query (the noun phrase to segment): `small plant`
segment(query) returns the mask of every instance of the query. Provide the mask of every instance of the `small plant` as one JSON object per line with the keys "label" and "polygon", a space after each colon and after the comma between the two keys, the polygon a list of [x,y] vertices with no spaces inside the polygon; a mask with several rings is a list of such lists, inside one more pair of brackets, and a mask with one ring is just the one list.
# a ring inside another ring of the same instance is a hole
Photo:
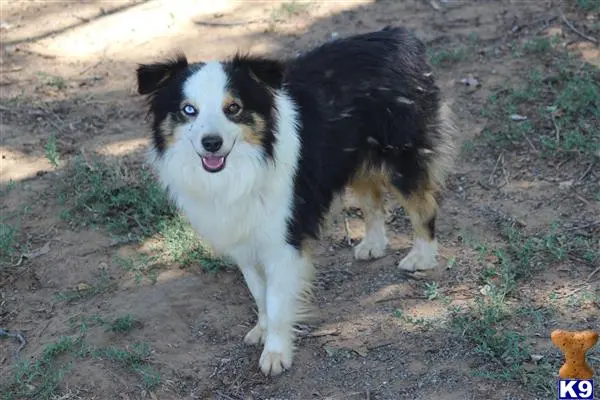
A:
{"label": "small plant", "polygon": [[124,315],[126,316],[118,317],[112,321],[107,329],[112,332],[119,333],[125,333],[131,331],[134,327],[135,321],[131,315]]}
{"label": "small plant", "polygon": [[466,57],[466,52],[462,49],[452,49],[450,50],[444,49],[440,50],[428,50],[429,61],[432,65],[439,66],[447,66],[455,64],[461,61]]}
{"label": "small plant", "polygon": [[59,154],[57,149],[56,136],[54,134],[49,137],[47,142],[44,148],[45,150],[45,155],[48,160],[55,168],[59,166]]}
{"label": "small plant", "polygon": [[426,296],[428,300],[433,300],[439,297],[439,288],[437,283],[436,282],[433,282],[429,283],[425,283],[425,296]]}
{"label": "small plant", "polygon": [[161,379],[160,374],[156,371],[147,363],[152,351],[151,347],[146,343],[138,343],[131,346],[127,349],[123,349],[115,347],[110,347],[98,349],[94,353],[95,357],[103,358],[117,363],[124,367],[129,369],[137,374],[141,379],[144,386],[148,389],[154,388],[160,384]]}
{"label": "small plant", "polygon": [[4,223],[0,223],[0,259],[9,259],[16,253],[15,246],[15,242],[16,230],[13,226]]}
{"label": "small plant", "polygon": [[49,74],[41,72],[37,74],[41,82],[45,85],[53,87],[59,90],[62,90],[67,88],[67,81],[63,78],[62,77]]}

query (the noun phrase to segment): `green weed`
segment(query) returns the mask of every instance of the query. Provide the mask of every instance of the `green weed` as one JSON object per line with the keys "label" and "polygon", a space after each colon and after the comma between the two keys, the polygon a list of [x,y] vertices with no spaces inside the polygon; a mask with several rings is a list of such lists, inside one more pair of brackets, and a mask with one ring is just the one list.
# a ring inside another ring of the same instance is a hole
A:
{"label": "green weed", "polygon": [[600,12],[600,3],[596,0],[577,0],[577,5],[583,10],[587,12],[596,11]]}
{"label": "green weed", "polygon": [[41,72],[38,72],[37,75],[39,80],[45,85],[53,87],[59,90],[67,89],[67,81],[62,77],[49,74]]}
{"label": "green weed", "polygon": [[44,148],[46,157],[51,164],[55,167],[59,167],[59,153],[57,147],[56,139],[56,135],[52,134],[48,139]]}
{"label": "green weed", "polygon": [[46,400],[51,398],[56,392],[57,388],[65,374],[71,369],[70,365],[56,362],[58,358],[75,350],[81,343],[81,338],[63,337],[57,342],[47,345],[43,350],[41,356],[36,360],[32,361],[24,360],[20,360],[14,368],[14,381],[7,387],[2,389],[3,399],[27,399]]}
{"label": "green weed", "polygon": [[148,364],[152,351],[151,347],[146,343],[137,343],[125,349],[114,347],[108,347],[95,350],[93,354],[94,356],[115,362],[137,374],[141,379],[144,386],[148,389],[153,388],[160,384],[161,378],[159,373]]}
{"label": "green weed", "polygon": [[13,226],[4,223],[0,223],[0,259],[9,259],[16,254],[15,244],[16,230]]}
{"label": "green weed", "polygon": [[131,331],[134,327],[135,323],[135,319],[130,315],[126,315],[124,316],[118,317],[111,322],[107,329],[109,331],[117,333],[125,333]]}
{"label": "green weed", "polygon": [[456,49],[432,49],[428,50],[428,55],[429,61],[432,65],[437,66],[450,66],[462,61],[466,58],[466,52],[461,48]]}
{"label": "green weed", "polygon": [[[600,118],[600,70],[589,64],[582,62],[571,55],[558,53],[552,49],[552,39],[542,38],[529,42],[526,48],[544,58],[548,52],[552,57],[547,61],[549,68],[539,69],[534,66],[525,78],[524,83],[520,88],[501,88],[489,96],[488,105],[483,112],[490,122],[483,132],[489,143],[499,147],[534,146],[542,150],[541,155],[545,157],[553,157],[567,153],[578,153],[584,156],[591,156],[600,150],[600,130],[597,125]],[[519,114],[527,117],[526,121],[512,121],[509,117],[513,114]]]}

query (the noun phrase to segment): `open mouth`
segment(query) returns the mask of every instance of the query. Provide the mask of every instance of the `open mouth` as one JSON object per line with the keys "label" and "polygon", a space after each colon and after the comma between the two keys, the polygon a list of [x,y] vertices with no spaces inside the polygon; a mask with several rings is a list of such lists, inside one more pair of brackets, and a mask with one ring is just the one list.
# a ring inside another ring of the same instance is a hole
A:
{"label": "open mouth", "polygon": [[205,170],[212,173],[218,172],[225,168],[226,160],[227,155],[222,156],[211,154],[201,156],[202,165]]}

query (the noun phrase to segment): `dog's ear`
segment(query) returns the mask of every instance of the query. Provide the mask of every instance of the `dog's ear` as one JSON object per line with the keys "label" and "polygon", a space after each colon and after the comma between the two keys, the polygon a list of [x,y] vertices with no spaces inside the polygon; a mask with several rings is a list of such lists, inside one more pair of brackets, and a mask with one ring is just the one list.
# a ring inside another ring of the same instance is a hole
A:
{"label": "dog's ear", "polygon": [[279,88],[281,85],[283,80],[285,67],[282,61],[257,57],[252,57],[240,55],[239,54],[234,57],[233,63],[247,69],[252,79],[263,83],[273,88]]}
{"label": "dog's ear", "polygon": [[139,64],[137,70],[137,75],[138,93],[143,95],[152,93],[161,88],[168,85],[175,76],[188,68],[188,62],[184,54],[179,54],[174,58],[164,62],[149,64]]}

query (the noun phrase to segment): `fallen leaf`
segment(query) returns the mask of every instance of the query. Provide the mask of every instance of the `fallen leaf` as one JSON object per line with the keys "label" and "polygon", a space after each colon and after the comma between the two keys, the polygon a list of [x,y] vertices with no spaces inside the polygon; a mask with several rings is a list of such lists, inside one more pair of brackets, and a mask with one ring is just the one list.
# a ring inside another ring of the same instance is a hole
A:
{"label": "fallen leaf", "polygon": [[572,180],[568,180],[559,183],[559,188],[562,189],[567,189],[569,188],[573,185],[574,181]]}
{"label": "fallen leaf", "polygon": [[337,336],[341,332],[336,328],[331,328],[329,329],[325,329],[313,332],[312,332],[308,335],[312,337],[333,336]]}
{"label": "fallen leaf", "polygon": [[528,119],[527,117],[519,114],[513,114],[509,116],[512,121],[523,121]]}
{"label": "fallen leaf", "polygon": [[77,291],[85,291],[91,289],[91,285],[88,284],[84,282],[82,282],[75,285],[74,289]]}
{"label": "fallen leaf", "polygon": [[498,257],[495,255],[487,255],[485,258],[485,260],[493,264],[495,264],[499,261],[499,257]]}
{"label": "fallen leaf", "polygon": [[33,259],[42,255],[47,254],[50,250],[50,242],[47,242],[43,247],[39,248],[28,253],[23,254],[23,258],[24,257],[28,259]]}
{"label": "fallen leaf", "polygon": [[469,75],[468,77],[461,79],[461,81],[460,82],[468,86],[471,86],[476,87],[481,86],[481,84],[473,75]]}
{"label": "fallen leaf", "polygon": [[492,285],[488,284],[486,284],[481,288],[480,293],[485,296],[489,296],[492,293],[493,289]]}
{"label": "fallen leaf", "polygon": [[359,346],[351,349],[358,354],[363,357],[366,357],[368,354],[368,350],[366,346]]}
{"label": "fallen leaf", "polygon": [[537,363],[539,361],[543,358],[543,355],[535,354],[531,354],[531,360]]}
{"label": "fallen leaf", "polygon": [[333,357],[339,350],[340,349],[328,346],[324,346],[324,349],[329,357]]}

